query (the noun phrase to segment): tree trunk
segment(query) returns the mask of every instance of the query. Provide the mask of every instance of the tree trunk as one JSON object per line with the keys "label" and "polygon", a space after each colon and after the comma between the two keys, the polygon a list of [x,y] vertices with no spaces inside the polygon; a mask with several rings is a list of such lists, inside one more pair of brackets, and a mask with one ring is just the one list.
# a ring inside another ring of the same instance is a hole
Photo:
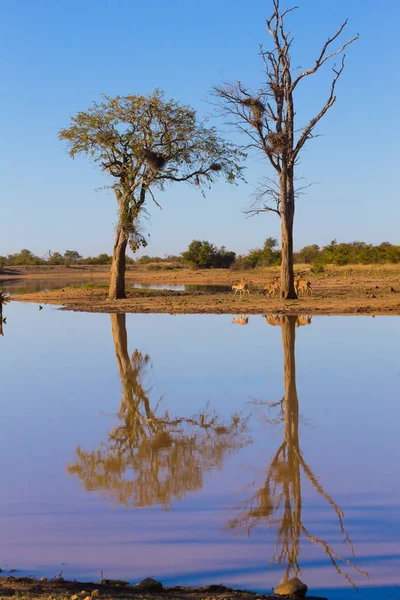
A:
{"label": "tree trunk", "polygon": [[120,225],[118,225],[113,250],[110,285],[108,298],[111,300],[126,298],[125,289],[125,280],[126,258],[126,249],[128,241],[128,235]]}
{"label": "tree trunk", "polygon": [[116,314],[110,314],[112,328],[112,332],[118,368],[122,380],[127,378],[131,367],[131,363],[128,351],[128,345],[126,325],[126,316],[124,313]]}
{"label": "tree trunk", "polygon": [[297,299],[294,283],[293,254],[293,235],[294,213],[295,206],[294,201],[294,192],[293,171],[289,170],[281,175],[280,183],[281,193],[281,235],[282,251],[281,274],[281,288],[280,295],[281,299]]}
{"label": "tree trunk", "polygon": [[285,392],[284,397],[285,431],[285,441],[288,447],[294,447],[299,454],[299,436],[298,432],[299,422],[299,410],[296,383],[295,350],[295,336],[297,316],[291,315],[283,315],[281,319],[282,342],[284,361],[284,388]]}
{"label": "tree trunk", "polygon": [[282,341],[284,360],[284,393],[285,440],[287,451],[288,480],[287,485],[289,492],[286,502],[290,509],[290,522],[288,530],[291,543],[285,575],[286,579],[290,578],[291,570],[296,577],[299,571],[298,560],[300,553],[300,544],[302,517],[302,503],[300,462],[301,454],[299,440],[299,405],[296,386],[295,347],[296,316],[282,316]]}

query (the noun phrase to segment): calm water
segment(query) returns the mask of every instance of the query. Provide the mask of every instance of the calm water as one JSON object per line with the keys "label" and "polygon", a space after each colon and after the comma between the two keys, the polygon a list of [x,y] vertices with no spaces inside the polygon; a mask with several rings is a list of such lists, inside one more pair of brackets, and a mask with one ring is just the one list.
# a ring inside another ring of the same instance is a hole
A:
{"label": "calm water", "polygon": [[28,293],[33,293],[58,289],[61,289],[65,287],[76,285],[85,285],[89,283],[96,283],[96,280],[88,278],[77,281],[77,278],[63,278],[60,282],[60,279],[36,279],[22,278],[20,279],[12,279],[0,281],[0,289],[10,294],[14,295]]}
{"label": "calm water", "polygon": [[[0,289],[8,293],[18,295],[16,294],[32,293],[44,291],[48,291],[76,285],[85,285],[91,283],[99,283],[99,279],[88,278],[77,281],[77,278],[67,279],[37,279],[22,279],[13,279],[0,281]],[[231,286],[223,285],[175,284],[154,284],[134,283],[127,285],[127,288],[148,289],[164,290],[187,291],[222,292],[232,292]]]}
{"label": "calm water", "polygon": [[[136,581],[151,575],[168,584],[203,584],[215,582],[267,592],[287,570],[292,576],[298,567],[312,594],[325,593],[330,599],[399,597],[400,536],[398,459],[400,455],[400,371],[399,352],[400,318],[343,317],[279,320],[253,316],[237,315],[236,324],[229,315],[110,315],[63,312],[46,305],[40,313],[36,305],[12,303],[4,308],[7,321],[0,341],[2,434],[0,440],[2,494],[0,498],[0,568],[19,568],[20,573],[51,576],[62,571],[65,578],[99,579],[101,569],[106,577]],[[359,586],[358,595],[350,584]]]}

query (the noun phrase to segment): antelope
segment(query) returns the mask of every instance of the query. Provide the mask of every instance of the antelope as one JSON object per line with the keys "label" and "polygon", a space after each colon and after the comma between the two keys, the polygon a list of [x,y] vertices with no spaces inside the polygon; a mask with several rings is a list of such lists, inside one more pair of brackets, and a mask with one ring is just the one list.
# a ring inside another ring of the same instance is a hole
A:
{"label": "antelope", "polygon": [[296,322],[296,327],[310,325],[312,317],[307,315],[298,315]]}
{"label": "antelope", "polygon": [[277,314],[271,314],[263,316],[268,324],[274,326],[280,326],[281,324],[281,315]]}
{"label": "antelope", "polygon": [[300,291],[303,293],[308,294],[312,294],[311,282],[300,277],[295,280],[294,284],[296,293],[298,295]]}
{"label": "antelope", "polygon": [[264,294],[269,296],[270,297],[276,294],[274,293],[280,290],[280,283],[277,279],[273,279],[275,280],[267,281],[264,287]]}
{"label": "antelope", "polygon": [[234,323],[242,325],[247,325],[249,320],[249,317],[244,315],[240,316],[237,316],[232,319],[232,323]]}
{"label": "antelope", "polygon": [[232,285],[232,290],[234,290],[234,295],[236,295],[238,291],[240,296],[241,296],[247,293],[250,297],[250,293],[247,282],[246,283],[243,279],[238,282],[239,283],[233,284]]}

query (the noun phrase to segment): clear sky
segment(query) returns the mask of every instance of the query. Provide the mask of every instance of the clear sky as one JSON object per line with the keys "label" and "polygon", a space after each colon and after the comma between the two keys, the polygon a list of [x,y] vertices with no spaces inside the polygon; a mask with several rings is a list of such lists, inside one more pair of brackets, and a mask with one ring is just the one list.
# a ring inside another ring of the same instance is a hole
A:
{"label": "clear sky", "polygon": [[[112,192],[95,190],[107,183],[96,167],[83,157],[72,161],[56,133],[69,124],[69,116],[86,108],[103,93],[110,95],[147,93],[160,86],[167,96],[192,105],[203,115],[213,109],[206,101],[212,85],[238,79],[255,88],[262,82],[262,66],[258,51],[259,43],[269,44],[264,21],[271,11],[270,0],[179,0],[143,2],[132,0],[35,0],[16,0],[2,3],[0,30],[0,192],[1,214],[0,256],[26,248],[40,255],[49,250],[75,249],[85,255],[111,251],[116,219],[116,205]],[[346,51],[347,66],[337,86],[337,102],[317,128],[323,136],[308,143],[297,172],[307,182],[318,182],[298,201],[295,226],[295,248],[311,243],[325,244],[332,240],[399,243],[400,207],[397,188],[400,73],[398,66],[400,3],[394,0],[298,0],[299,9],[290,15],[289,26],[295,37],[293,62],[304,67],[311,66],[323,42],[348,17],[347,37],[359,33],[361,38]],[[206,239],[239,252],[260,246],[268,235],[279,237],[279,218],[273,214],[246,219],[241,211],[248,205],[260,174],[272,174],[267,163],[250,158],[246,175],[248,183],[236,187],[219,183],[205,197],[183,184],[176,184],[159,197],[163,210],[149,204],[151,241],[145,253],[162,255],[181,252],[192,239]],[[330,77],[329,68],[304,82],[298,97],[297,124],[303,126],[327,98]]]}

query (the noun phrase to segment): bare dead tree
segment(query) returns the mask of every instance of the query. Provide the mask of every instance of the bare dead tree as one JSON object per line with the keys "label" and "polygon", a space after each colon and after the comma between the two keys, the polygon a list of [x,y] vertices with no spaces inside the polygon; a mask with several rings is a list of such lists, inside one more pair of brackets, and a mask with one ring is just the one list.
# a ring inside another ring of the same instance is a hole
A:
{"label": "bare dead tree", "polygon": [[[262,88],[255,92],[251,92],[240,82],[215,87],[214,92],[224,115],[229,117],[229,121],[250,138],[246,148],[261,151],[275,170],[277,186],[266,178],[262,189],[250,211],[253,214],[261,212],[275,212],[281,219],[282,264],[281,271],[281,299],[295,298],[293,263],[293,229],[295,209],[295,167],[300,153],[306,142],[316,136],[314,132],[316,126],[336,100],[335,90],[337,82],[344,69],[345,61],[344,49],[358,38],[358,34],[342,44],[339,48],[335,49],[335,45],[347,24],[347,20],[341,25],[334,35],[325,42],[313,66],[299,73],[292,65],[291,50],[294,39],[286,28],[285,24],[286,16],[296,8],[280,9],[280,0],[273,0],[273,13],[266,23],[267,30],[273,41],[272,50],[266,50],[260,45],[260,53],[265,67],[265,82]],[[311,119],[307,125],[299,130],[295,129],[295,92],[298,85],[305,78],[314,74],[329,61],[339,54],[341,58],[339,66],[333,65],[333,76],[328,97],[318,114]]]}

